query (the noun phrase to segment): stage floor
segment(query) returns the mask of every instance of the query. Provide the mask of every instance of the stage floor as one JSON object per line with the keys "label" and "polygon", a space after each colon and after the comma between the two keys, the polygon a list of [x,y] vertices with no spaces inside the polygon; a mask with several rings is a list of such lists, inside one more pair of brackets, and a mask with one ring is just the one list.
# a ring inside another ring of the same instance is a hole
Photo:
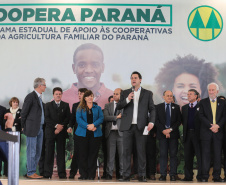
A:
{"label": "stage floor", "polygon": [[[136,180],[132,180],[129,182],[121,182],[117,180],[113,179],[114,180],[82,180],[78,180],[77,174],[74,180],[70,179],[63,180],[59,180],[59,178],[55,177],[51,179],[47,180],[48,179],[43,179],[37,180],[39,179],[32,180],[22,177],[19,180],[19,184],[22,185],[60,185],[71,184],[73,183],[77,185],[84,184],[82,185],[93,183],[95,184],[98,183],[102,185],[108,185],[113,183],[117,183],[117,185],[123,184],[125,185],[125,183],[129,185],[130,184],[134,185],[137,184],[141,184]],[[175,184],[186,185],[193,184],[191,185],[200,184],[200,183],[195,180],[192,182],[186,182],[178,181],[172,182],[169,180],[169,176],[168,175],[166,183],[158,180],[154,181],[148,180],[148,182],[146,184],[148,183],[162,185],[170,183],[171,184]],[[0,179],[1,180],[3,185],[7,185],[8,183],[8,182],[7,178],[3,177]],[[215,184],[210,177],[208,184],[211,185]],[[180,178],[183,178],[183,175],[179,175]],[[159,174],[155,177],[159,178]]]}

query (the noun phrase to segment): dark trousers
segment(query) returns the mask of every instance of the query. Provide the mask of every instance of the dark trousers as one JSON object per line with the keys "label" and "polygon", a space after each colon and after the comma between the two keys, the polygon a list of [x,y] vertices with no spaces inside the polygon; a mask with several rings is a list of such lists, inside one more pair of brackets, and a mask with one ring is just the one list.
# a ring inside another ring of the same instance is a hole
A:
{"label": "dark trousers", "polygon": [[126,131],[123,132],[123,176],[127,177],[130,176],[131,172],[131,156],[133,148],[133,140],[135,137],[136,147],[137,150],[136,150],[138,162],[138,175],[141,176],[146,176],[146,143],[147,137],[143,135],[143,130],[138,130],[137,125],[135,124],[133,125],[131,125],[130,129]]}
{"label": "dark trousers", "polygon": [[202,169],[201,156],[200,141],[195,134],[195,131],[193,130],[188,130],[185,143],[184,144],[184,149],[185,165],[185,169],[184,167],[185,173],[185,177],[188,179],[193,179],[193,163],[194,155],[196,155],[197,159],[198,166],[198,170],[197,179],[201,179],[202,178],[202,174],[201,169]]}
{"label": "dark trousers", "polygon": [[224,174],[226,178],[226,133],[224,132],[223,146],[224,162]]}
{"label": "dark trousers", "polygon": [[76,135],[74,135],[74,151],[71,165],[70,176],[75,176],[77,173],[79,167],[78,166],[79,158],[78,154],[79,156],[79,151],[78,136]]}
{"label": "dark trousers", "polygon": [[156,171],[156,137],[154,137],[150,135],[149,134],[147,138],[146,153],[147,167],[146,171],[147,175],[155,175]]}
{"label": "dark trousers", "polygon": [[41,156],[39,162],[39,172],[42,177],[44,175],[44,171],[45,157],[45,134],[43,134],[43,140],[42,149]]}
{"label": "dark trousers", "polygon": [[80,175],[84,178],[95,178],[96,174],[97,162],[98,153],[101,142],[101,137],[95,137],[93,136],[93,132],[88,132],[87,130],[87,133],[86,137],[84,137],[78,136],[79,148],[79,167]]}
{"label": "dark trousers", "polygon": [[106,173],[107,163],[107,145],[106,141],[105,134],[106,123],[104,121],[102,125],[102,130],[103,136],[101,142],[102,140],[102,144],[103,158],[103,175],[105,178],[107,171]]}
{"label": "dark trousers", "polygon": [[56,142],[57,160],[57,165],[58,173],[59,177],[63,177],[66,176],[65,157],[65,148],[66,140],[65,136],[61,136],[59,135],[54,138],[46,138],[46,147],[44,171],[44,175],[47,176],[52,176],[53,170],[54,160],[55,142]]}
{"label": "dark trousers", "polygon": [[133,144],[132,155],[132,159],[133,159],[131,171],[132,175],[134,175],[138,174],[138,164],[137,153],[137,149],[136,145],[135,138],[133,138]]}
{"label": "dark trousers", "polygon": [[116,174],[116,178],[119,178],[120,176],[120,171],[119,173],[120,169],[119,160],[118,149],[116,148],[115,158],[115,162]]}
{"label": "dark trousers", "polygon": [[169,150],[170,160],[170,171],[169,175],[172,176],[178,175],[177,174],[177,161],[178,143],[178,139],[164,138],[165,139],[160,139],[159,141],[160,159],[159,158],[160,164],[160,174],[166,177],[167,173],[168,156],[168,152]]}
{"label": "dark trousers", "polygon": [[211,157],[211,145],[213,148],[213,178],[216,179],[220,177],[221,171],[221,156],[222,144],[222,140],[218,139],[218,137],[214,134],[212,134],[212,136],[211,140],[201,140],[201,149],[202,155],[201,153],[202,159],[202,174],[203,178],[207,179],[209,178],[209,174]]}

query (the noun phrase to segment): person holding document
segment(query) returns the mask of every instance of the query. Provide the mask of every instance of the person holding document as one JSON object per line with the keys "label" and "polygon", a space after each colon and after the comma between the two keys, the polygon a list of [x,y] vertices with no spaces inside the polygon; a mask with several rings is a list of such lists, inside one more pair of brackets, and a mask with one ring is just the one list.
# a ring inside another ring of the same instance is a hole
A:
{"label": "person holding document", "polygon": [[150,91],[145,89],[140,86],[142,79],[141,73],[134,71],[131,75],[131,82],[132,88],[125,90],[121,94],[120,100],[117,106],[118,110],[124,109],[122,114],[121,121],[120,131],[123,131],[123,178],[119,179],[121,181],[130,181],[131,165],[131,155],[133,147],[133,141],[137,142],[136,143],[137,149],[136,148],[138,159],[138,180],[141,182],[146,182],[146,144],[147,136],[143,134],[145,129],[149,131],[153,128],[155,120],[155,108],[153,100],[153,93]]}

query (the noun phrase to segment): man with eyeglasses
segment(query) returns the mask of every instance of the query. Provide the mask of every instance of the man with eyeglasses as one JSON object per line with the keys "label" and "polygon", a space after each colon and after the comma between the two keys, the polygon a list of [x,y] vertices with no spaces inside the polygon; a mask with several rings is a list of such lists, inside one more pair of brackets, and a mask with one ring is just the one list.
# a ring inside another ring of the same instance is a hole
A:
{"label": "man with eyeglasses", "polygon": [[43,92],[45,92],[46,86],[45,79],[43,78],[36,78],[34,81],[34,91],[28,94],[25,98],[21,113],[21,123],[23,132],[26,136],[27,154],[27,177],[31,179],[39,179],[43,177],[38,175],[36,173],[36,168],[38,164],[41,155],[43,139],[43,135],[44,115],[44,105],[41,98]]}

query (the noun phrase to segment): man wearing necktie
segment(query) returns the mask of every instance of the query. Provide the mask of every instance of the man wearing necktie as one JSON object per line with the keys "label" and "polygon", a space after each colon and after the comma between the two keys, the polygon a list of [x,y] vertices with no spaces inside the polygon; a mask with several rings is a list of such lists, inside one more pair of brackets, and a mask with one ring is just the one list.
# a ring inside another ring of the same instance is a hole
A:
{"label": "man wearing necktie", "polygon": [[111,180],[112,178],[114,166],[116,149],[117,149],[119,158],[119,168],[120,178],[122,178],[123,168],[123,137],[122,139],[123,133],[119,131],[119,129],[121,122],[121,111],[117,110],[117,104],[120,98],[120,95],[122,90],[119,88],[114,90],[113,97],[114,101],[105,105],[104,112],[104,119],[106,122],[105,132],[105,136],[107,140],[107,165],[106,172],[107,170],[106,180]]}
{"label": "man wearing necktie", "polygon": [[201,161],[201,151],[200,146],[201,148],[200,141],[200,129],[199,108],[199,103],[197,102],[198,96],[199,93],[194,89],[190,89],[188,92],[187,96],[188,98],[189,104],[184,105],[182,108],[182,115],[183,133],[184,151],[185,165],[184,169],[185,173],[185,177],[182,181],[192,181],[193,179],[193,163],[194,155],[195,155],[197,159],[198,169],[198,173],[196,177],[198,181],[201,181],[202,177],[201,168],[202,168]]}
{"label": "man wearing necktie", "polygon": [[65,155],[65,149],[67,133],[67,126],[69,122],[70,118],[70,111],[69,104],[62,101],[61,102],[62,94],[62,89],[59,87],[55,87],[53,90],[53,101],[47,103],[45,107],[45,120],[46,124],[45,133],[45,157],[44,174],[44,178],[50,178],[52,177],[53,169],[54,158],[55,144],[56,142],[57,162],[58,175],[60,179],[64,179],[68,177],[66,177]]}
{"label": "man wearing necktie", "polygon": [[177,154],[178,148],[179,130],[178,128],[181,123],[181,120],[180,107],[172,102],[173,95],[172,91],[168,90],[163,93],[163,98],[165,102],[157,105],[156,108],[156,118],[157,136],[158,141],[159,139],[160,160],[159,158],[160,164],[160,173],[161,175],[159,179],[161,181],[166,181],[167,171],[168,156],[168,152],[169,150],[170,158],[170,173],[169,173],[171,182],[172,181],[176,181],[177,169]]}
{"label": "man wearing necktie", "polygon": [[219,88],[218,84],[214,83],[211,83],[207,86],[209,97],[204,99],[200,101],[200,118],[201,122],[200,133],[201,144],[202,166],[202,182],[208,182],[210,165],[211,159],[211,147],[213,147],[212,152],[213,150],[213,181],[216,182],[224,182],[225,180],[220,177],[221,171],[221,155],[223,136],[223,130],[226,119],[225,118],[226,114],[226,110],[225,101],[217,97],[218,91],[219,93]]}
{"label": "man wearing necktie", "polygon": [[45,91],[46,87],[45,79],[41,78],[36,78],[34,81],[34,91],[28,94],[25,98],[21,113],[21,124],[23,132],[26,136],[27,154],[27,177],[33,179],[38,179],[43,177],[36,174],[36,168],[38,164],[41,155],[43,139],[43,135],[44,115],[44,105],[41,98],[42,93]]}

